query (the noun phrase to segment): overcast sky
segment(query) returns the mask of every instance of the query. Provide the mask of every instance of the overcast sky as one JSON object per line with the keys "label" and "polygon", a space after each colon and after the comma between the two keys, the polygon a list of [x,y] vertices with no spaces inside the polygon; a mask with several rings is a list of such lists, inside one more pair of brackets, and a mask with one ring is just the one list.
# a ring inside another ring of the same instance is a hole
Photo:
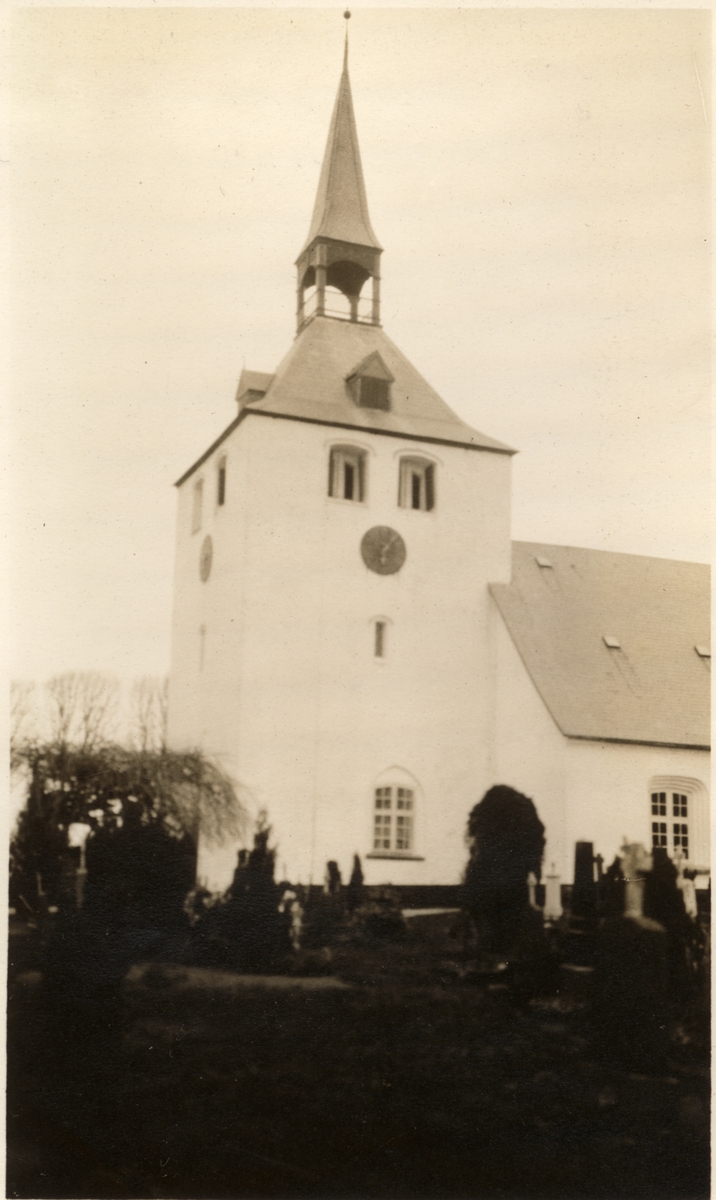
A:
{"label": "overcast sky", "polygon": [[[306,237],[341,63],[343,26],[340,9],[53,9],[18,9],[14,16],[14,239],[13,598],[11,674],[37,680],[66,669],[99,669],[127,677],[168,668],[176,479],[235,416],[235,388],[242,366],[272,372],[294,338],[294,260]],[[363,9],[350,22],[352,86],[372,223],[383,246],[383,323],[387,332],[457,413],[478,429],[515,447],[513,537],[704,561],[708,555],[708,385],[709,13],[691,10]]]}

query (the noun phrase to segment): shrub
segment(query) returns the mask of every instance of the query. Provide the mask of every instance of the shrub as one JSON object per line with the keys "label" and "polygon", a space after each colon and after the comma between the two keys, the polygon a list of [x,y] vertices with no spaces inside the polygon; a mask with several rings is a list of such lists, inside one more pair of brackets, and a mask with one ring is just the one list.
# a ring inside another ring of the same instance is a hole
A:
{"label": "shrub", "polygon": [[463,885],[463,903],[476,922],[481,948],[502,955],[512,954],[532,915],[529,905],[527,879],[531,871],[539,881],[545,841],[544,829],[532,800],[508,786],[498,785],[491,788],[471,812],[468,821],[468,841],[470,852]]}
{"label": "shrub", "polygon": [[254,845],[250,853],[241,850],[233,881],[225,897],[199,915],[193,931],[194,955],[208,965],[229,966],[252,972],[274,970],[282,957],[290,951],[290,914],[280,910],[281,889],[274,879],[276,850],[268,845],[272,828],[266,823],[265,813],[260,815],[254,837]]}

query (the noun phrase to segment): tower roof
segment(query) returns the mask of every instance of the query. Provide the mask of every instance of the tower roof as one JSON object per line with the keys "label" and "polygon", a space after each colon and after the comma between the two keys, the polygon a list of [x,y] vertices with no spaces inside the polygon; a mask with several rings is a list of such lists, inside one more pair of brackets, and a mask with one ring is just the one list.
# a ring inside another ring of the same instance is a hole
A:
{"label": "tower roof", "polygon": [[370,223],[349,79],[346,47],[343,68],[332,116],[309,234],[301,251],[302,255],[315,239],[321,237],[373,248],[380,251],[381,247]]}
{"label": "tower roof", "polygon": [[[471,428],[455,414],[379,327],[318,317],[304,329],[280,364],[264,396],[248,405],[251,412],[415,439],[507,454],[515,453],[510,447]],[[360,407],[352,398],[347,379],[376,359],[380,361],[384,373],[392,382],[392,399],[389,411]]]}

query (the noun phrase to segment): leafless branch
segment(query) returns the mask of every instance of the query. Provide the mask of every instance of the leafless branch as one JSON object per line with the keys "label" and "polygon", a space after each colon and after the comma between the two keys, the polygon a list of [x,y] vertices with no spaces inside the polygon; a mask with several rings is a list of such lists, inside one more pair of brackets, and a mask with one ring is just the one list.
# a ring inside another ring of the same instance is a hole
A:
{"label": "leafless branch", "polygon": [[168,682],[167,678],[144,676],[133,681],[130,693],[130,736],[132,744],[141,751],[164,749],[166,745]]}
{"label": "leafless branch", "polygon": [[51,739],[60,744],[75,744],[86,750],[103,744],[110,740],[115,730],[119,691],[119,683],[112,677],[96,672],[68,672],[51,678],[46,685]]}

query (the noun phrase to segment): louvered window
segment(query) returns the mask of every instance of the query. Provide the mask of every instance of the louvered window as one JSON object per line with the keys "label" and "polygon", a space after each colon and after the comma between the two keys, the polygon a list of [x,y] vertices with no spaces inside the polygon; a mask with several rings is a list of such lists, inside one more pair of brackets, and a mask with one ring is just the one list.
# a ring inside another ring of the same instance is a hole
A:
{"label": "louvered window", "polygon": [[356,448],[348,446],[332,447],[329,464],[329,495],[334,498],[358,502],[364,501],[365,496],[365,462],[366,456],[364,452]]}
{"label": "louvered window", "polygon": [[429,511],[433,509],[435,504],[435,469],[433,464],[423,458],[402,458],[400,464],[399,489],[399,505],[404,508],[408,508],[421,511]]}

